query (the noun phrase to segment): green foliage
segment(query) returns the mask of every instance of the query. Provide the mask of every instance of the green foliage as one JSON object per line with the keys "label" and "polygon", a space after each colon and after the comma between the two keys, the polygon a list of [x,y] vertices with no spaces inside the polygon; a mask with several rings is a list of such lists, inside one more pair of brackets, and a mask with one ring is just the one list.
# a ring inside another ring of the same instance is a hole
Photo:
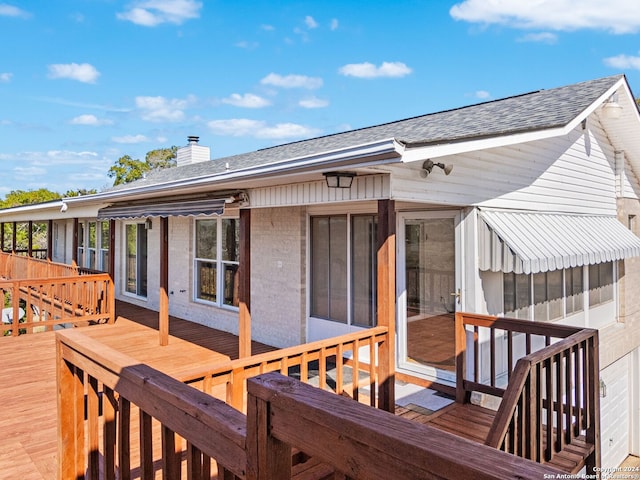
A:
{"label": "green foliage", "polygon": [[62,196],[66,198],[82,196],[87,195],[96,194],[98,190],[94,189],[78,189],[76,190],[69,190]]}
{"label": "green foliage", "polygon": [[107,174],[110,178],[114,178],[114,186],[129,183],[144,177],[145,174],[151,171],[172,167],[176,165],[177,151],[178,147],[172,146],[173,147],[153,150],[147,153],[144,162],[138,159],[134,159],[127,155],[120,157],[113,166],[111,166]]}
{"label": "green foliage", "polygon": [[61,198],[60,194],[48,190],[44,188],[36,190],[22,191],[24,190],[14,190],[10,192],[5,196],[4,200],[0,201],[0,208],[8,208],[25,205],[28,205],[46,202]]}

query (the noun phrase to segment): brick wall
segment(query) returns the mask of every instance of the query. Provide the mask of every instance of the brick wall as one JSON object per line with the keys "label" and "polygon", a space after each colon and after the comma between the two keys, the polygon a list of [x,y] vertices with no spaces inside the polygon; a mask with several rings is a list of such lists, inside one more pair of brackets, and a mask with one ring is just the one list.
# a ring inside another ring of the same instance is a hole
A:
{"label": "brick wall", "polygon": [[253,209],[251,220],[251,244],[252,256],[251,260],[252,278],[251,283],[252,333],[253,339],[278,347],[285,347],[299,344],[304,341],[306,328],[306,279],[305,275],[306,265],[306,218],[305,209],[301,207]]}

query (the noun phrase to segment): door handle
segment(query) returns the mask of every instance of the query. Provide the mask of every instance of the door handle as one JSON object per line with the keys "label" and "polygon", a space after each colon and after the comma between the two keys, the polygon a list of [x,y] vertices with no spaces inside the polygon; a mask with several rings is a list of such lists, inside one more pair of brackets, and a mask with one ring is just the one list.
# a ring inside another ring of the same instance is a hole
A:
{"label": "door handle", "polygon": [[461,291],[459,287],[456,292],[454,292],[450,293],[450,296],[455,297],[456,300],[459,305],[461,304]]}

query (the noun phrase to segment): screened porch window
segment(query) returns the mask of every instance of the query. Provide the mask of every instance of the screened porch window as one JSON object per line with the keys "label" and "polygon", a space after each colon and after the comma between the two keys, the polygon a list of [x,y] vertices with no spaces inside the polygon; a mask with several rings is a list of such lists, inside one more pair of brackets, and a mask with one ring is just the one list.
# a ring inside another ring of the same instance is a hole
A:
{"label": "screened porch window", "polygon": [[239,303],[238,296],[239,238],[239,219],[227,218],[196,220],[195,237],[195,299],[219,305],[237,307]]}
{"label": "screened porch window", "polygon": [[328,320],[365,327],[369,327],[375,325],[376,301],[376,271],[377,215],[333,215],[331,216],[315,216],[311,218],[311,316]]}

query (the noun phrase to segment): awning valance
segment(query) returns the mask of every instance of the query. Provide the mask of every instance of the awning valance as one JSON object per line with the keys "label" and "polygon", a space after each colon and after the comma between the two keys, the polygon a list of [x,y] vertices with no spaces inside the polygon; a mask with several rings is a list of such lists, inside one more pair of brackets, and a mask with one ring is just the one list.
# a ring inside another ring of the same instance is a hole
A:
{"label": "awning valance", "polygon": [[186,216],[209,215],[221,215],[224,211],[226,199],[222,198],[206,199],[188,200],[156,201],[150,200],[146,202],[128,203],[117,203],[99,210],[97,217],[99,219],[125,219],[155,217]]}
{"label": "awning valance", "polygon": [[479,254],[480,270],[522,273],[528,274],[613,261],[640,255],[640,238],[635,235],[614,217],[561,214],[551,214],[482,210],[479,215]]}

